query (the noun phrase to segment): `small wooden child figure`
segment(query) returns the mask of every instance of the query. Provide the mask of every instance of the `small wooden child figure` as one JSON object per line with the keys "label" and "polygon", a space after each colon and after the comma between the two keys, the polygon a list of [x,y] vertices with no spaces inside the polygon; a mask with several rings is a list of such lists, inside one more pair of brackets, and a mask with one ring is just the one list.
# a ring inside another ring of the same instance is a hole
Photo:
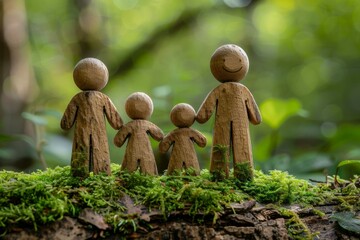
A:
{"label": "small wooden child figure", "polygon": [[234,175],[241,180],[248,180],[252,179],[253,173],[253,163],[249,127],[249,121],[253,124],[259,124],[261,121],[261,115],[256,103],[250,91],[243,85],[238,82],[244,78],[248,71],[249,65],[248,57],[242,48],[232,44],[228,44],[218,48],[211,57],[210,66],[212,74],[221,84],[210,92],[200,107],[196,118],[199,123],[206,123],[209,119],[215,110],[215,121],[210,171],[214,174],[225,174],[225,178],[229,176],[229,166],[230,152],[233,156]]}
{"label": "small wooden child figure", "polygon": [[196,113],[192,106],[186,103],[182,103],[174,106],[170,113],[170,117],[173,124],[178,128],[167,134],[164,138],[160,143],[159,148],[160,152],[165,153],[171,146],[173,146],[168,166],[167,173],[169,175],[173,174],[175,171],[185,169],[191,168],[195,171],[194,174],[197,175],[200,173],[200,169],[199,164],[194,147],[194,142],[198,144],[201,147],[205,147],[206,143],[206,138],[198,131],[190,128],[195,120]]}
{"label": "small wooden child figure", "polygon": [[73,78],[76,84],[82,91],[73,97],[67,107],[61,120],[61,128],[67,130],[75,125],[72,153],[71,166],[72,176],[87,177],[91,171],[95,174],[104,172],[110,175],[110,157],[106,130],[105,125],[105,116],[113,128],[117,130],[122,126],[122,120],[111,100],[104,94],[99,91],[106,86],[108,79],[108,71],[104,63],[97,59],[93,58],[85,58],[78,62],[73,71]]}
{"label": "small wooden child figure", "polygon": [[116,146],[121,147],[128,138],[126,150],[121,169],[133,172],[139,168],[141,173],[152,175],[158,175],[157,167],[153,151],[149,139],[148,134],[157,141],[163,140],[163,133],[161,129],[154,124],[147,120],[152,115],[153,109],[153,104],[151,98],[143,92],[137,92],[130,95],[126,100],[125,109],[128,116],[133,120],[122,126],[114,138],[114,142]]}

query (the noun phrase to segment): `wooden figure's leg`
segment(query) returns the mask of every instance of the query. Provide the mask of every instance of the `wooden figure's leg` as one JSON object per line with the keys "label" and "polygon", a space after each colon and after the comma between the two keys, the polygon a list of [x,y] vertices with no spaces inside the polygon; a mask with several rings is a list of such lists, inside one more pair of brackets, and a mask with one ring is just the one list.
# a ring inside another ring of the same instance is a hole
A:
{"label": "wooden figure's leg", "polygon": [[176,159],[173,159],[171,156],[170,158],[167,170],[167,175],[172,175],[176,169],[180,169],[178,168],[180,167]]}
{"label": "wooden figure's leg", "polygon": [[89,171],[91,171],[95,173],[93,174],[105,173],[108,175],[112,174],[111,173],[110,164],[110,157],[108,144],[106,139],[103,138],[102,135],[90,135],[90,152],[89,167]]}
{"label": "wooden figure's leg", "polygon": [[77,138],[74,138],[72,153],[71,166],[71,172],[73,176],[78,177],[87,177],[89,174],[89,146],[88,142],[86,145],[83,141],[78,141],[74,140]]}
{"label": "wooden figure's leg", "polygon": [[148,159],[150,160],[144,161],[143,158],[140,162],[140,169],[141,173],[142,173],[154,176],[157,175],[158,175],[157,166],[154,158],[152,159]]}
{"label": "wooden figure's leg", "polygon": [[192,168],[194,171],[194,175],[199,175],[200,173],[200,167],[197,159],[194,159],[194,161],[188,162],[190,163],[186,165],[185,169],[187,169]]}
{"label": "wooden figure's leg", "polygon": [[124,157],[124,158],[121,165],[121,170],[124,170],[130,172],[135,172],[138,168],[138,164],[140,160],[135,157],[131,156],[128,152],[127,150]]}
{"label": "wooden figure's leg", "polygon": [[211,173],[216,175],[220,178],[224,177],[228,178],[229,177],[229,173],[230,143],[230,123],[226,124],[216,124],[215,128],[214,129],[213,142],[211,160],[210,171]]}
{"label": "wooden figure's leg", "polygon": [[232,128],[232,141],[231,148],[233,155],[234,175],[241,180],[244,181],[252,179],[253,175],[253,166],[252,153],[250,137],[249,131],[248,127],[241,125],[241,122],[233,122],[231,126]]}

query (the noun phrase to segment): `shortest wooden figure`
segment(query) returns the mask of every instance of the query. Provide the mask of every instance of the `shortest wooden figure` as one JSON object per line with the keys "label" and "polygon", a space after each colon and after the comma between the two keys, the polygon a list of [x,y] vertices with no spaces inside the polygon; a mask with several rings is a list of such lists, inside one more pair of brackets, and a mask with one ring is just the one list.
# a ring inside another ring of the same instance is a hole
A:
{"label": "shortest wooden figure", "polygon": [[73,71],[73,78],[76,84],[82,91],[73,97],[67,107],[61,120],[61,128],[67,130],[75,125],[71,163],[71,171],[73,176],[82,177],[87,177],[90,172],[99,173],[104,172],[110,175],[110,159],[106,129],[105,115],[113,129],[117,130],[121,127],[122,121],[114,105],[108,97],[99,91],[108,83],[108,71],[104,63],[97,59],[93,58],[85,58],[78,62]]}
{"label": "shortest wooden figure", "polygon": [[125,109],[128,116],[133,120],[121,127],[114,139],[114,144],[120,148],[128,138],[126,150],[121,169],[133,172],[139,169],[141,173],[152,175],[158,175],[157,167],[153,151],[149,139],[148,134],[153,138],[158,141],[162,140],[164,135],[161,129],[154,124],[147,120],[152,115],[153,109],[153,103],[150,97],[144,93],[140,92],[137,92],[130,95],[127,99],[125,105]]}
{"label": "shortest wooden figure", "polygon": [[159,148],[160,152],[164,153],[167,152],[170,147],[173,146],[168,166],[167,173],[169,175],[173,174],[175,171],[179,170],[192,168],[195,172],[196,175],[199,175],[200,169],[199,164],[196,153],[194,147],[194,142],[198,144],[201,147],[205,147],[206,143],[206,138],[198,131],[190,128],[195,120],[196,113],[192,106],[186,103],[182,103],[174,106],[171,112],[170,117],[173,124],[178,128],[167,134],[164,138],[160,143]]}

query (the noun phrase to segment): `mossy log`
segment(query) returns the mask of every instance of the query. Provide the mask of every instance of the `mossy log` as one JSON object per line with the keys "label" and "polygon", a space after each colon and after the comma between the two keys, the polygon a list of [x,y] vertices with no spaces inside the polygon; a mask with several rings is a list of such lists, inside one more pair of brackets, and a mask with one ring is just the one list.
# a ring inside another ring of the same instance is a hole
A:
{"label": "mossy log", "polygon": [[[115,233],[111,231],[111,227],[105,223],[104,217],[96,213],[90,209],[84,209],[77,218],[65,217],[61,220],[39,227],[38,231],[25,227],[20,227],[12,228],[9,233],[4,236],[4,239],[24,240],[33,239],[108,239],[222,239],[329,239],[359,239],[359,235],[343,230],[337,226],[336,222],[330,219],[331,214],[336,211],[336,205],[320,206],[315,207],[312,209],[306,208],[302,208],[296,205],[288,206],[293,212],[299,216],[298,223],[296,231],[303,232],[295,238],[288,233],[288,225],[290,221],[294,221],[291,216],[283,216],[275,207],[260,205],[253,201],[249,201],[242,204],[235,204],[219,213],[218,219],[214,222],[214,216],[210,215],[203,215],[200,213],[195,216],[191,216],[185,211],[180,212],[176,211],[172,213],[164,221],[163,214],[159,211],[155,210],[148,212],[144,206],[132,206],[134,215],[140,220],[135,227],[131,221],[124,223],[124,227],[129,228],[130,233]],[[315,210],[321,211],[326,214],[320,217]],[[201,223],[197,222],[201,218]],[[134,231],[130,231],[132,227]]]}
{"label": "mossy log", "polygon": [[[70,176],[70,167],[51,169],[31,174],[26,174],[0,171],[0,233],[3,239],[171,239],[360,239],[358,221],[360,205],[359,178],[349,181],[343,181],[341,186],[334,188],[330,183],[313,186],[302,180],[298,180],[284,172],[276,171],[266,174],[255,172],[254,182],[244,183],[240,186],[231,178],[223,182],[212,182],[208,171],[203,170],[200,176],[145,176],[139,173],[124,173],[119,166],[112,165],[112,175],[93,175],[83,181]],[[337,213],[352,213],[353,224],[348,228],[333,216]],[[285,185],[289,188],[282,189]]]}

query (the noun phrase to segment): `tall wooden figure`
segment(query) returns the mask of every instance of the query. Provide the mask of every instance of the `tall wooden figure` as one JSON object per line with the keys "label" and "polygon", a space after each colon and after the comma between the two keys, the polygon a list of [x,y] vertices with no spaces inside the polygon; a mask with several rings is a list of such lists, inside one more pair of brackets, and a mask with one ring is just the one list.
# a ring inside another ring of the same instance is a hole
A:
{"label": "tall wooden figure", "polygon": [[73,97],[67,107],[61,120],[61,128],[67,130],[75,125],[71,163],[71,171],[73,176],[87,177],[91,171],[95,174],[102,172],[111,175],[110,164],[110,159],[108,143],[105,125],[105,115],[113,129],[119,129],[122,125],[122,121],[115,107],[109,98],[104,94],[99,91],[108,83],[108,71],[104,63],[97,59],[93,58],[85,58],[77,63],[73,72],[73,78],[76,84],[82,91]]}
{"label": "tall wooden figure", "polygon": [[179,170],[191,168],[195,171],[194,174],[198,175],[200,171],[199,163],[196,154],[194,147],[194,143],[196,143],[201,147],[205,147],[206,143],[206,138],[198,131],[189,127],[194,123],[196,114],[195,110],[189,104],[181,103],[174,106],[170,113],[170,117],[173,124],[178,127],[178,128],[167,134],[164,138],[160,143],[159,148],[160,152],[165,153],[172,146],[174,147],[172,149],[168,167],[167,172],[170,175],[174,173],[174,171]]}
{"label": "tall wooden figure", "polygon": [[209,119],[215,110],[215,121],[210,171],[214,174],[224,174],[224,178],[229,176],[229,161],[232,152],[234,169],[234,175],[241,180],[248,180],[252,179],[253,173],[253,164],[252,153],[249,129],[249,121],[255,125],[261,123],[261,116],[257,105],[251,93],[248,88],[238,82],[244,78],[248,72],[249,64],[248,58],[243,49],[238,46],[229,43],[218,48],[211,57],[210,66],[212,74],[221,84],[210,92],[198,110],[196,119],[200,123],[206,123]]}
{"label": "tall wooden figure", "polygon": [[151,98],[143,92],[137,92],[130,95],[126,101],[125,108],[127,115],[133,120],[121,127],[114,139],[114,144],[119,147],[121,147],[127,139],[128,141],[121,169],[133,172],[139,168],[141,173],[152,175],[158,175],[157,167],[153,151],[150,142],[148,134],[157,141],[163,140],[163,133],[161,129],[154,124],[147,120],[151,115],[153,111],[153,104]]}

